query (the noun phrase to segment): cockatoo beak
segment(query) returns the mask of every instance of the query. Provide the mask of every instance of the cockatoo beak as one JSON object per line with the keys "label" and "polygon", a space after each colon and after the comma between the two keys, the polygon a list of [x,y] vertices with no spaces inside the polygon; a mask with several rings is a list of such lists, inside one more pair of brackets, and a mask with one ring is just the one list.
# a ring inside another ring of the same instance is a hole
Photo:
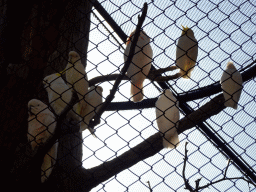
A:
{"label": "cockatoo beak", "polygon": [[36,115],[32,112],[32,106],[29,106],[28,108],[28,112],[30,116],[32,115]]}

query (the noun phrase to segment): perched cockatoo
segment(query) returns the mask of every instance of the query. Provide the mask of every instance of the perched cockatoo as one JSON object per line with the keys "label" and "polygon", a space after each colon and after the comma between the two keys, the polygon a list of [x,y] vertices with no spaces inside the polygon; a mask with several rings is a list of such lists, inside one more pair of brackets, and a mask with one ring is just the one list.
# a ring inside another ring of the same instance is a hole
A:
{"label": "perched cockatoo", "polygon": [[56,127],[56,123],[54,114],[48,109],[48,106],[39,100],[35,99],[33,99],[28,102],[28,112],[29,116],[28,121],[28,133],[27,135],[28,139],[31,143],[32,150],[34,150],[36,146],[40,144],[40,143],[44,143],[46,142],[48,138],[52,136],[54,132]]}
{"label": "perched cockatoo", "polygon": [[198,54],[198,43],[194,35],[194,32],[190,28],[182,26],[183,29],[182,32],[181,36],[178,41],[176,52],[176,66],[181,69],[180,70],[181,77],[188,79],[191,75],[191,73],[194,69],[194,65],[195,66]]}
{"label": "perched cockatoo", "polygon": [[[52,136],[54,132],[56,127],[56,123],[55,118],[52,112],[48,109],[46,104],[45,104],[39,100],[35,99],[33,99],[29,101],[28,106],[28,112],[29,116],[28,121],[28,132],[27,136],[33,151],[39,144],[44,143]],[[48,152],[45,156],[43,162],[41,166],[41,181],[42,183],[46,181],[50,175],[52,171],[57,158],[57,152],[58,142],[56,142],[53,146]]]}
{"label": "perched cockatoo", "polygon": [[94,87],[96,86],[91,86],[89,89],[87,97],[87,101],[88,103],[86,108],[83,114],[80,115],[83,117],[84,117],[82,122],[81,123],[80,127],[80,131],[84,131],[85,129],[89,129],[90,133],[94,135],[94,131],[92,128],[88,127],[90,121],[94,116],[96,111],[96,114],[102,103],[102,96],[103,88],[100,86]]}
{"label": "perched cockatoo", "polygon": [[155,105],[156,107],[156,119],[159,131],[160,131],[164,138],[163,139],[163,146],[166,148],[175,148],[179,143],[179,139],[177,131],[177,129],[180,117],[179,111],[178,106],[179,108],[179,101],[175,98],[170,90],[164,90],[158,99]]}
{"label": "perched cockatoo", "polygon": [[224,105],[228,107],[233,107],[231,108],[237,109],[238,101],[239,101],[242,90],[242,86],[243,82],[242,77],[239,71],[238,72],[233,63],[234,62],[228,62],[227,66],[221,78],[221,81],[220,81],[223,92],[224,98],[225,98],[225,102]]}
{"label": "perched cockatoo", "polygon": [[53,169],[57,159],[58,142],[57,140],[56,142],[48,152],[45,156],[41,167],[41,182],[44,183],[49,177],[52,172]]}
{"label": "perched cockatoo", "polygon": [[[57,115],[60,115],[61,113],[70,101],[72,96],[72,92],[70,88],[68,87],[64,81],[59,75],[57,72],[56,74],[52,74],[44,78],[43,83],[46,90],[48,92],[48,96],[49,102],[51,106],[54,110]],[[70,110],[67,115],[69,117],[73,119],[78,121],[80,120],[79,118],[74,111]],[[76,111],[75,107],[72,109]]]}
{"label": "perched cockatoo", "polygon": [[[129,67],[127,71],[127,75],[131,80],[131,91],[132,101],[134,102],[138,102],[142,100],[143,98],[143,83],[150,70],[152,61],[153,53],[152,49],[149,43],[150,43],[150,39],[144,31],[140,31],[140,35],[135,49],[135,53],[133,57],[132,62]],[[129,54],[131,45],[131,41],[133,41],[134,37],[135,31],[133,31],[128,39],[126,44],[126,48],[124,54],[124,61],[126,61]]]}
{"label": "perched cockatoo", "polygon": [[86,97],[86,96],[88,92],[89,84],[87,76],[84,65],[81,63],[81,59],[79,54],[77,52],[73,51],[69,52],[69,58],[68,63],[64,71],[60,73],[66,73],[66,77],[67,85],[74,90],[75,90],[78,96],[79,100],[77,111],[78,114],[83,113],[83,112],[87,106]]}

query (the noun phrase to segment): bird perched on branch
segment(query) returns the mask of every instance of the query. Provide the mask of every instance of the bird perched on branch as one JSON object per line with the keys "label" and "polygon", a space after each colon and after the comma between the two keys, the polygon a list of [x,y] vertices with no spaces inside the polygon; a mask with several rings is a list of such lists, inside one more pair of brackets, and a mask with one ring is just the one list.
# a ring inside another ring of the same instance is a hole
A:
{"label": "bird perched on branch", "polygon": [[[70,88],[68,87],[64,81],[57,72],[56,74],[52,74],[44,78],[43,83],[46,90],[48,92],[48,96],[49,102],[51,106],[54,110],[57,115],[60,115],[61,113],[70,101],[72,96],[72,92]],[[69,111],[67,115],[68,117],[73,119],[79,121],[79,118],[73,110]],[[75,107],[72,109],[76,111]]]}
{"label": "bird perched on branch", "polygon": [[89,84],[86,72],[85,73],[85,68],[81,61],[80,55],[76,52],[75,51],[71,51],[70,53],[69,51],[69,58],[68,63],[64,71],[60,72],[60,74],[66,73],[66,77],[67,85],[73,90],[75,90],[78,96],[79,100],[77,111],[78,114],[82,114],[86,107],[87,107],[86,96],[88,92]]}
{"label": "bird perched on branch", "polygon": [[83,121],[81,122],[80,131],[84,131],[85,129],[89,129],[89,130],[93,136],[94,135],[94,131],[92,128],[88,127],[90,121],[94,116],[97,112],[102,103],[102,96],[103,88],[100,86],[94,87],[96,86],[91,86],[89,89],[87,97],[87,101],[88,103],[86,108],[83,114],[80,115],[83,117]]}
{"label": "bird perched on branch", "polygon": [[[29,116],[28,121],[28,131],[27,136],[33,151],[38,146],[43,143],[44,143],[54,134],[56,126],[55,116],[53,114],[48,108],[46,104],[45,104],[39,100],[35,99],[33,99],[28,102],[28,112]],[[46,155],[45,155],[43,163],[41,166],[41,183],[45,182],[50,175],[52,171],[54,165],[57,158],[57,151],[58,143],[56,142]]]}
{"label": "bird perched on branch", "polygon": [[237,109],[238,101],[239,101],[242,90],[242,86],[243,82],[242,77],[239,71],[238,72],[233,63],[234,62],[228,62],[225,71],[224,71],[220,81],[223,92],[224,98],[225,98],[225,102],[224,105],[228,107],[233,107],[231,108]]}
{"label": "bird perched on branch", "polygon": [[29,116],[28,121],[28,132],[27,136],[29,141],[31,141],[31,146],[33,151],[37,145],[40,145],[40,143],[45,143],[48,138],[52,136],[55,130],[56,124],[55,117],[53,113],[48,109],[48,106],[39,100],[35,99],[33,99],[28,102],[28,112]]}
{"label": "bird perched on branch", "polygon": [[166,148],[176,148],[176,147],[179,143],[179,139],[177,131],[177,129],[180,117],[179,111],[178,106],[179,108],[179,101],[175,98],[170,90],[166,90],[162,92],[155,105],[156,109],[156,119],[159,131],[160,131],[161,135],[163,135],[163,146]]}
{"label": "bird perched on branch", "polygon": [[181,77],[187,79],[191,77],[191,73],[194,69],[194,65],[195,66],[198,54],[198,43],[194,35],[194,32],[190,28],[182,26],[183,30],[182,29],[182,33],[178,41],[176,52],[176,66],[181,69],[180,70]]}
{"label": "bird perched on branch", "polygon": [[[150,70],[152,61],[153,53],[152,49],[149,43],[150,43],[150,39],[144,31],[140,31],[140,34],[132,61],[127,71],[127,75],[131,80],[131,89],[132,101],[134,102],[138,102],[142,100],[143,98],[143,83],[147,76]],[[133,42],[135,31],[133,31],[129,37],[126,44],[126,48],[124,54],[124,61],[126,62],[128,56],[130,51],[131,45],[132,40]]]}

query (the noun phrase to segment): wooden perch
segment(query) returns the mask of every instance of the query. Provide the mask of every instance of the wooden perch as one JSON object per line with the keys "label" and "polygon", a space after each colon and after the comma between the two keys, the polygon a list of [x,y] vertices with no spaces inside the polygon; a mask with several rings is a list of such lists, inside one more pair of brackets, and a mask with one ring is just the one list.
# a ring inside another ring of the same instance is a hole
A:
{"label": "wooden perch", "polygon": [[[83,170],[84,174],[88,176],[88,172],[93,174],[90,176],[98,179],[96,180],[92,179],[90,184],[92,188],[96,186],[101,182],[105,181],[113,176],[143,160],[152,156],[160,152],[163,148],[162,136],[158,132],[136,146],[132,148],[118,157],[110,161],[104,163],[96,167],[87,170]],[[217,114],[225,108],[224,103],[225,100],[223,94],[220,94],[198,109],[189,115],[183,118],[179,122],[179,126],[177,130],[179,134],[183,133],[185,131],[194,127],[199,123],[206,120],[212,116]],[[83,178],[84,180],[89,179],[87,178]]]}
{"label": "wooden perch", "polygon": [[[147,79],[154,81],[160,82],[167,81],[179,78],[181,75],[182,74],[178,73],[174,75],[168,76],[160,76],[161,74],[166,72],[171,71],[178,69],[176,66],[170,66],[172,67],[163,68],[155,70],[151,70],[147,76]],[[93,78],[90,80],[89,81],[89,86],[92,86],[96,84],[108,81],[112,81],[116,80],[119,75],[120,74],[108,74],[110,75],[105,75]],[[130,80],[130,78],[128,76],[124,75],[122,79],[123,80]]]}
{"label": "wooden perch", "polygon": [[133,58],[135,52],[135,48],[137,44],[138,39],[140,34],[140,30],[145,19],[147,12],[147,3],[144,3],[144,5],[142,15],[141,17],[138,17],[138,23],[136,27],[134,38],[135,39],[131,42],[131,46],[129,54],[127,60],[124,65],[121,71],[121,72],[117,77],[114,84],[112,89],[111,89],[110,93],[107,97],[105,101],[102,105],[98,112],[95,115],[90,121],[89,126],[91,128],[93,128],[100,123],[100,119],[102,114],[103,114],[107,107],[111,102],[114,98],[116,92],[122,80],[125,76],[125,74],[127,71]]}

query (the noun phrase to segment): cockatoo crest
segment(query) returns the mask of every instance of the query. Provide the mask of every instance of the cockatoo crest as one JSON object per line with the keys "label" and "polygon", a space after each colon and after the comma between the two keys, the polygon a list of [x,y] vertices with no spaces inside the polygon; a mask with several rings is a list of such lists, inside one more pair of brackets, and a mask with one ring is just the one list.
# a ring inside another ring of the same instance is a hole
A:
{"label": "cockatoo crest", "polygon": [[181,24],[182,28],[182,34],[180,35],[185,35],[190,28],[186,27],[188,26],[185,27],[182,25]]}

